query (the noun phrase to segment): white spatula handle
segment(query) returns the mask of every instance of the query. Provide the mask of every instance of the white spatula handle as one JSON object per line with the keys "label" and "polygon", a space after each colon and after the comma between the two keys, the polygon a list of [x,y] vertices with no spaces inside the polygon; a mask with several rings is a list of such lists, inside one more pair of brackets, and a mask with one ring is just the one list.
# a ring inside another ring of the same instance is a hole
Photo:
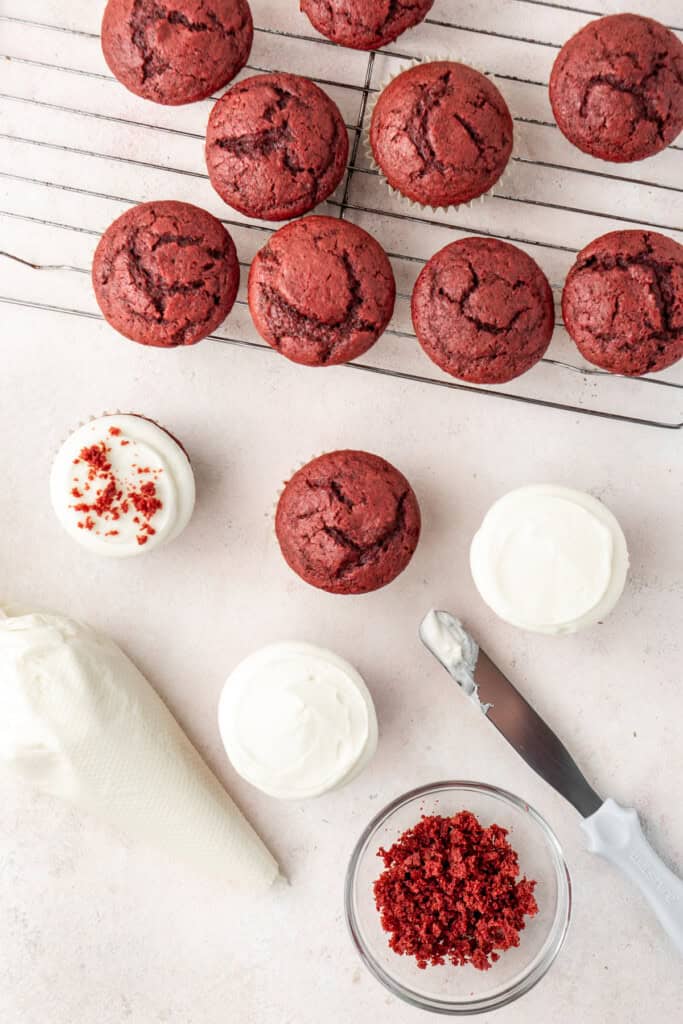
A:
{"label": "white spatula handle", "polygon": [[666,866],[649,844],[642,831],[636,810],[623,808],[609,797],[594,814],[582,821],[581,826],[588,838],[588,849],[603,857],[616,866],[633,882],[639,887],[658,919],[678,950],[683,956],[683,881]]}

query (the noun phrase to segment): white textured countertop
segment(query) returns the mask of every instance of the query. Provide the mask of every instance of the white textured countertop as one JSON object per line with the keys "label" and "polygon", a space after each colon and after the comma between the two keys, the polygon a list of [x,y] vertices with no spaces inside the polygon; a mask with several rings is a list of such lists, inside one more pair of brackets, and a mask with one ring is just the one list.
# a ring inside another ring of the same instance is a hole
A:
{"label": "white textured countertop", "polygon": [[[443,606],[463,616],[487,649],[567,744],[599,792],[638,808],[653,844],[672,865],[683,866],[681,630],[683,599],[681,432],[651,429],[341,368],[310,372],[268,352],[207,341],[184,351],[158,352],[121,340],[103,321],[14,304],[0,304],[2,483],[0,490],[0,599],[55,608],[109,632],[147,674],[279,859],[291,882],[253,901],[236,892],[219,892],[48,799],[0,781],[0,1020],[9,1024],[215,1024],[367,1024],[420,1021],[420,1014],[391,998],[363,968],[345,932],[342,914],[343,874],[354,840],[380,806],[409,787],[449,777],[497,783],[525,798],[549,820],[564,847],[574,886],[574,915],[566,945],[547,977],[521,1001],[481,1021],[628,1024],[666,1021],[681,1003],[681,964],[636,892],[607,865],[585,852],[576,813],[532,773],[451,684],[417,640],[417,625],[429,606]],[[374,694],[380,723],[379,753],[363,775],[344,790],[307,803],[279,803],[237,779],[221,751],[215,707],[224,678],[241,658],[264,642],[292,639],[328,646],[357,665]],[[477,596],[466,565],[470,539],[490,503],[510,487],[547,480],[586,490],[606,501],[625,529],[633,562],[624,597],[606,624],[567,639],[525,634],[496,620]],[[286,568],[275,542],[271,513],[280,485],[294,467],[317,453],[339,447],[367,448],[394,462],[412,482],[423,509],[424,536],[409,569],[390,588],[359,598],[332,597],[308,588]],[[68,431],[89,415],[117,409],[144,413],[169,427],[189,450],[197,476],[198,504],[189,529],[169,547],[128,562],[98,560],[71,542],[50,511],[46,484],[52,454]],[[43,198],[36,181],[67,181],[66,154],[3,141],[0,168],[1,247],[29,259],[87,265],[97,234],[124,206],[56,191]],[[0,263],[1,296],[87,312],[95,309],[85,275],[12,269]],[[18,17],[66,25],[64,5],[48,0],[0,0],[0,40],[19,53]],[[490,6],[483,19],[508,35],[534,35],[554,19],[552,6],[515,2]],[[143,170],[117,190],[84,156],[79,160],[90,191],[150,199],[156,185]],[[616,221],[573,218],[574,237],[544,208],[549,231],[575,249]],[[682,226],[680,193],[653,194],[641,188],[650,219]],[[5,104],[0,132],[17,137],[39,127],[33,107]],[[38,68],[12,62],[0,91],[17,94],[45,83]],[[188,198],[219,212],[205,181],[184,180],[163,197]],[[471,24],[475,5],[436,0],[433,16]],[[97,25],[100,6],[73,2],[74,24]],[[291,3],[253,4],[257,18],[266,8],[301,26]],[[375,362],[400,367],[393,338],[380,341]],[[418,352],[405,355],[404,369],[430,376],[431,367]],[[560,42],[583,18],[556,10]],[[85,234],[45,226],[46,219],[75,226],[78,218],[93,231]],[[673,24],[678,4],[662,1],[652,13]],[[169,117],[123,94],[121,108]],[[420,234],[427,249],[442,245],[443,228]],[[72,66],[77,58],[59,38],[53,53]],[[462,32],[468,38],[505,47],[505,39]],[[97,149],[101,141],[82,132],[82,148]],[[661,155],[677,162],[680,183],[682,153]]]}

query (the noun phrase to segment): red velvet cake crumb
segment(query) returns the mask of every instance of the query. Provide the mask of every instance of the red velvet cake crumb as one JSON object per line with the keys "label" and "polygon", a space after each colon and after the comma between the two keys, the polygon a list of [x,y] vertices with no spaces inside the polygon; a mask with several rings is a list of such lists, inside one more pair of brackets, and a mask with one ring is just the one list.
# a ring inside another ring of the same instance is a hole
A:
{"label": "red velvet cake crumb", "polygon": [[480,970],[488,970],[499,958],[499,952],[519,945],[525,917],[537,915],[538,907],[533,894],[536,882],[519,876],[518,856],[507,840],[507,830],[495,824],[485,829],[471,812],[463,811],[451,817],[426,816],[416,825],[402,834],[388,850],[381,847],[377,854],[384,860],[385,869],[374,884],[374,896],[383,929],[390,934],[389,945],[397,954],[414,956],[420,969],[449,962],[456,966],[470,964]]}
{"label": "red velvet cake crumb", "polygon": [[[156,489],[156,479],[161,471],[145,467],[137,467],[137,475],[151,475],[153,479],[142,482],[135,488],[128,482],[120,480],[113,470],[110,459],[111,450],[104,440],[82,449],[74,464],[85,463],[88,467],[88,476],[84,486],[85,494],[77,487],[72,488],[71,493],[73,497],[81,500],[71,506],[76,512],[85,514],[77,524],[78,528],[101,533],[98,527],[118,520],[128,512],[131,504],[139,514],[133,520],[140,528],[136,538],[138,545],[144,545],[156,532],[150,522],[163,506]],[[119,531],[114,528],[104,532],[104,536],[117,536]],[[111,427],[108,433],[113,436],[120,434],[119,428]]]}

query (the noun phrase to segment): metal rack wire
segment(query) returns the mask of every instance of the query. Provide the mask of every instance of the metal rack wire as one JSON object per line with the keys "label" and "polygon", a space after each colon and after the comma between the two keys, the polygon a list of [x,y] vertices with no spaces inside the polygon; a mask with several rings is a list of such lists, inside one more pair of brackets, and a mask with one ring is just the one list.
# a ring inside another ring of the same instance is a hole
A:
{"label": "metal rack wire", "polygon": [[[339,191],[327,203],[341,217],[366,215],[413,223],[428,230],[447,228],[506,239],[516,244],[537,245],[573,256],[577,249],[559,242],[514,236],[477,223],[475,230],[456,220],[359,201],[353,190],[358,177],[377,175],[373,169],[363,165],[361,144],[370,97],[379,90],[376,78],[378,57],[407,62],[413,55],[393,48],[369,52],[362,75],[354,82],[310,75],[322,87],[346,90],[359,97],[356,117],[346,124],[351,136],[349,167]],[[658,416],[641,416],[557,400],[545,393],[539,396],[505,388],[476,387],[443,376],[427,376],[407,368],[355,361],[342,368],[384,376],[568,412],[668,430],[683,430],[680,410]],[[157,163],[120,153],[102,153],[93,148],[32,137],[32,133],[0,130],[0,140],[93,160],[104,160],[151,172],[163,172],[208,181],[208,175],[188,168]],[[83,109],[30,96],[23,96],[1,89],[0,102],[105,122],[116,126],[146,129],[201,142],[204,134],[187,128],[131,119],[107,111]],[[608,182],[612,181],[681,194],[682,186],[609,172],[601,165],[589,169],[530,158],[516,153],[513,158],[518,164],[593,177]],[[52,180],[58,176],[22,174],[0,167],[0,179],[131,206],[137,199],[84,187],[76,182]],[[38,59],[31,56],[12,54],[10,60],[33,69],[37,75],[44,71],[108,81],[112,77],[101,71]],[[3,294],[0,302],[69,315],[101,319],[96,311],[15,294]],[[9,14],[0,14],[0,23],[61,34],[83,40],[98,40],[97,33]],[[576,375],[604,387],[616,378],[598,369],[549,356],[542,361],[547,368]],[[53,229],[98,237],[99,233],[83,224],[64,223],[17,210],[2,208],[0,215]],[[497,200],[612,220],[612,214],[495,191]],[[640,389],[644,388],[675,399],[683,392],[683,383],[660,376],[635,379],[619,378]],[[426,23],[535,45],[557,47],[554,43],[503,33],[487,28],[465,27],[430,17]],[[256,36],[284,38],[306,45],[335,46],[324,38],[257,24]],[[41,265],[10,251],[0,254],[36,271],[66,270],[88,275],[89,268],[66,263]],[[253,333],[249,338],[217,333],[210,337],[217,342],[272,353]],[[272,228],[261,223],[221,217],[226,226],[263,234],[263,239]],[[518,85],[546,88],[544,81],[496,72],[496,77]],[[515,114],[516,122],[543,128],[555,128],[553,123],[541,117]],[[411,252],[389,250],[389,257],[421,267],[425,260]],[[667,231],[666,223],[640,220],[620,214],[618,221]],[[387,333],[405,341],[414,339],[414,335],[392,323]],[[522,0],[533,6],[568,11],[562,5],[544,0]],[[274,70],[252,57],[246,69],[251,73]],[[399,290],[399,298],[409,300],[409,292]],[[683,182],[683,147],[677,146],[681,161]]]}

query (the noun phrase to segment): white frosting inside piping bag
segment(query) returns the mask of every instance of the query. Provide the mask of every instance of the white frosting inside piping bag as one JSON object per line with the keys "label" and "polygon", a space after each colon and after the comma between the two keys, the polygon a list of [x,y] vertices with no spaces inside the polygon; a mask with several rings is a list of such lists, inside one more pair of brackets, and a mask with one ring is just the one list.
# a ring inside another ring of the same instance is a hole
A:
{"label": "white frosting inside piping bag", "polygon": [[277,864],[151,686],[113,641],[78,622],[47,613],[14,615],[0,611],[0,770],[91,813],[133,839],[142,840],[221,884],[232,882],[252,888],[269,886],[278,875]]}
{"label": "white frosting inside piping bag", "polygon": [[248,781],[271,796],[286,799],[313,797],[345,784],[358,774],[374,754],[377,743],[377,724],[373,702],[362,678],[351,665],[330,651],[304,643],[287,642],[264,647],[242,661],[227,679],[219,704],[219,726],[226,752],[236,770]]}
{"label": "white frosting inside piping bag", "polygon": [[467,631],[461,621],[445,611],[430,610],[420,625],[419,634],[423,643],[458,684],[464,692],[478,707],[485,714],[492,705],[481,703],[478,694],[478,686],[474,677],[479,651],[477,643]]}
{"label": "white frosting inside piping bag", "polygon": [[628,567],[628,553],[621,528],[609,509],[591,495],[559,486],[535,485],[517,489],[505,495],[492,506],[472,542],[470,556],[472,576],[483,599],[500,618],[523,629],[547,633],[570,633],[599,621],[611,611],[622,592]]}

